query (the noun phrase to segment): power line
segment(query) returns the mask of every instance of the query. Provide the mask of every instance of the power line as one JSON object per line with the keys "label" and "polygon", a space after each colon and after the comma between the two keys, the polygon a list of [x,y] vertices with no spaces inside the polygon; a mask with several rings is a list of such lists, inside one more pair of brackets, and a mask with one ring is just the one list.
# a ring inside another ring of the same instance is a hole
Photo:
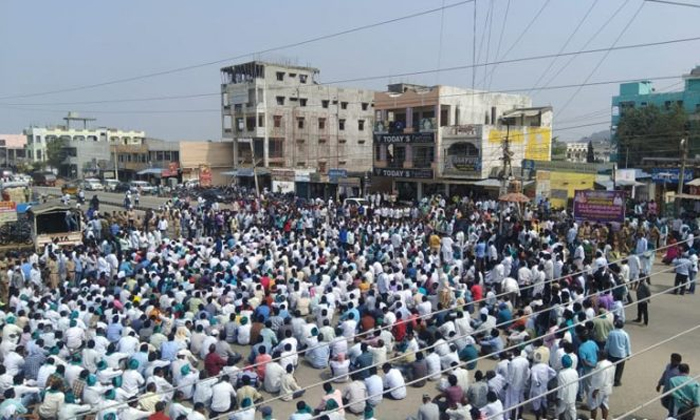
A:
{"label": "power line", "polygon": [[695,8],[699,8],[700,10],[700,5],[682,2],[665,0],[643,0],[646,2],[656,3],[670,5],[688,7]]}
{"label": "power line", "polygon": [[[582,270],[556,278],[546,280],[541,284],[543,285],[571,277],[575,277],[581,274],[589,273],[587,269]],[[346,339],[353,339],[367,335],[386,329],[392,328],[393,324],[388,326],[377,327],[373,329],[355,334],[351,337],[347,337]],[[675,266],[671,266],[644,277],[641,277],[633,281],[628,282],[627,284],[631,284],[635,282],[639,282],[651,277],[668,271],[675,270]],[[418,319],[421,319],[429,317],[445,312],[450,311],[455,309],[450,307],[436,310],[424,315],[419,316]],[[122,406],[131,401],[138,401],[144,397],[134,397],[121,403],[119,403],[107,408],[113,408]],[[312,347],[299,351],[294,354],[298,355],[302,352],[304,352],[327,345],[330,345],[330,342],[324,342]],[[675,246],[677,246],[688,241],[689,240],[684,240],[677,243],[664,246],[657,249],[658,251]],[[471,305],[475,305],[481,302],[486,302],[489,298],[485,296],[484,298],[470,302]],[[609,262],[604,266],[606,267],[619,262],[627,258],[620,258],[620,259]],[[520,287],[520,291],[539,286],[535,284]],[[260,363],[252,363],[254,364],[247,365],[246,368],[254,368],[260,365]],[[272,398],[253,406],[255,406],[268,402],[279,398]],[[510,294],[508,293],[501,293],[494,296],[497,298]],[[506,351],[524,344],[521,343],[517,345],[503,350]],[[175,386],[173,390],[175,390],[189,385]],[[283,359],[283,357],[274,358],[270,361],[277,361]],[[489,356],[482,356],[476,359],[478,361],[486,358]],[[450,342],[462,337],[452,338],[446,341]],[[226,373],[222,373],[212,378],[217,378],[222,376]],[[600,293],[604,292],[606,290],[602,290],[597,292]],[[171,391],[167,391],[159,394],[164,394]],[[468,336],[474,334],[472,333],[465,335]],[[669,290],[666,291],[661,293],[668,293]],[[202,382],[200,380],[195,383]],[[551,308],[546,309],[551,311]],[[321,383],[328,382],[329,381],[325,381]],[[610,288],[611,291],[614,288]],[[635,305],[638,302],[634,302]],[[514,320],[508,321],[513,322]],[[206,379],[211,379],[211,377]]]}
{"label": "power line", "polygon": [[[622,10],[627,4],[629,0],[627,0],[619,6],[615,11],[603,24],[584,44],[579,51],[584,51],[598,36],[612,21]],[[545,87],[551,84],[573,61],[579,54],[572,54],[565,64],[545,83]],[[536,89],[535,92],[536,92],[542,89]]]}
{"label": "power line", "polygon": [[[656,349],[664,345],[685,335],[700,329],[700,323],[694,326],[665,339],[655,343],[626,357],[614,362],[602,369],[593,369],[592,371],[577,378],[576,382],[593,376],[604,370],[614,368],[618,365],[648,352]],[[543,393],[535,397],[530,398],[489,417],[485,420],[491,420],[507,413],[525,406],[530,403],[537,400],[542,397],[558,391],[572,384],[569,382],[564,384],[558,385],[554,388]],[[620,417],[627,417],[625,415]]]}
{"label": "power line", "polygon": [[167,70],[96,83],[48,91],[19,95],[15,95],[0,97],[0,100],[24,98],[33,97],[91,89],[99,87],[124,83],[167,75],[237,60],[250,56],[259,55],[281,50],[297,47],[370,29],[385,25],[416,18],[422,16],[457,7],[474,1],[476,0],[464,0],[459,2],[406,15],[399,17],[364,25],[344,30],[299,41],[231,57],[175,68]]}
{"label": "power line", "polygon": [[[637,17],[643,8],[646,3],[642,2],[639,7],[616,38],[610,47],[611,49],[605,52],[605,53],[585,79],[583,83],[587,83],[590,79],[600,67],[608,56],[610,52],[617,44],[622,37],[630,27]],[[581,88],[579,87],[564,105],[564,106],[559,109],[559,112],[563,112],[571,103],[579,92]]]}
{"label": "power line", "polygon": [[[585,269],[545,281],[543,284],[547,284],[551,282],[559,281],[570,277],[574,277],[589,272]],[[350,339],[361,337],[366,335],[373,334],[377,331],[392,328],[393,325],[375,327],[374,329],[354,334]],[[420,319],[433,316],[437,314],[453,310],[455,308],[442,308],[418,317]],[[319,343],[318,345],[296,352],[297,356],[301,352],[305,352],[309,350],[330,344],[331,343]],[[657,251],[679,245],[689,240],[683,240],[675,244],[671,244],[658,248]],[[115,405],[116,408],[130,401],[137,401],[144,397],[134,397],[126,401]],[[620,262],[626,258],[620,258],[620,259],[608,262],[605,267]],[[485,297],[483,299],[470,302],[473,305],[484,302],[490,298]],[[676,268],[670,267],[652,274],[656,275]],[[529,288],[533,288],[537,285],[531,285],[520,287],[521,291]],[[247,366],[247,368],[253,368],[261,365],[256,362]],[[497,298],[507,295],[509,293],[501,293],[494,296]],[[635,280],[640,281],[645,278],[650,278],[652,275]],[[282,360],[282,356],[281,358],[274,358],[270,361]],[[173,387],[176,390],[187,385]],[[224,375],[224,373],[220,373],[217,377]]]}
{"label": "power line", "polygon": [[[183,95],[109,100],[91,101],[61,102],[33,103],[0,103],[0,108],[5,107],[9,109],[21,109],[22,106],[38,106],[97,104],[136,102],[159,101],[184,98],[211,96],[217,96],[221,93],[215,93],[206,93]],[[683,75],[669,75],[667,76],[659,76],[609,80],[584,83],[576,83],[542,87],[536,90],[555,90],[571,88],[616,84],[639,81],[668,80],[677,79]],[[491,94],[502,93],[514,93],[523,92],[534,87],[522,87],[496,90],[492,92],[486,92]],[[322,104],[301,106],[293,104],[269,106],[273,109],[286,108],[315,108],[322,107]],[[443,98],[451,97],[472,96],[483,95],[485,92],[476,91],[442,95]],[[36,111],[57,112],[66,112],[66,110],[49,109],[39,109]],[[359,105],[367,102],[359,101],[347,101],[348,105]],[[221,112],[221,109],[209,109],[208,112]],[[124,111],[113,111],[116,112],[139,112],[132,110],[126,110]],[[77,110],[80,112],[91,113],[91,110]],[[111,111],[95,111],[106,113]],[[182,112],[170,110],[169,112]],[[275,89],[273,86],[267,89]],[[152,112],[152,110],[144,111],[145,112]],[[203,110],[197,110],[198,113]]]}
{"label": "power line", "polygon": [[[374,364],[350,372],[349,375],[371,369],[373,367],[380,367],[381,364],[388,363],[402,359],[409,355],[412,355],[439,347],[442,343],[433,344],[422,348],[417,351],[403,353],[390,358],[381,363]],[[556,307],[566,306],[563,302],[553,307],[548,307],[534,312],[528,315],[523,315],[517,318],[497,324],[492,329],[497,329],[509,325],[522,319],[533,317],[542,313],[549,312]],[[469,337],[477,333],[471,332],[445,339],[445,344],[450,344],[458,340]],[[336,377],[332,377],[325,380],[308,385],[302,388],[302,390],[308,390],[333,381]],[[258,407],[280,399],[286,395],[281,394],[267,399],[253,405],[253,407]],[[537,337],[528,342],[519,343],[505,349],[500,352],[521,348],[525,344],[541,339],[541,337]],[[609,292],[620,286],[616,285],[607,289],[601,290],[588,296],[589,297]],[[657,275],[667,271],[675,270],[675,267],[669,267],[652,274]],[[632,284],[653,277],[649,275],[627,283]],[[473,362],[489,358],[492,355],[484,355],[469,362]],[[571,327],[567,326],[564,330],[567,330]],[[451,366],[448,370],[452,370]],[[668,293],[666,291],[661,293]],[[697,328],[700,328],[699,324]]]}
{"label": "power line", "polygon": [[[615,420],[620,420],[627,419],[627,417],[641,409],[646,407],[652,403],[665,397],[669,396],[678,390],[679,390],[686,386],[691,385],[687,382],[686,382],[670,389],[654,397],[642,404],[630,410],[622,415],[615,417]],[[693,380],[697,380],[700,378],[700,374],[695,376],[688,378]]]}
{"label": "power line", "polygon": [[[511,0],[507,0],[506,9],[504,15],[496,51],[495,56],[497,59],[500,53],[500,52],[504,34],[510,10]],[[489,80],[488,89],[489,91],[493,81],[493,72],[492,72]]]}
{"label": "power line", "polygon": [[[593,2],[579,22],[564,43],[560,49],[558,53],[559,54],[563,53],[573,38],[578,32],[581,27],[597,4],[599,0],[594,0]],[[540,83],[545,76],[551,69],[557,61],[558,57],[554,57],[550,62],[547,68],[542,72],[537,80],[534,84],[533,90]],[[527,94],[529,95],[532,91],[531,89]]]}
{"label": "power line", "polygon": [[[647,302],[652,299],[678,289],[686,285],[682,284],[651,295],[646,298],[640,299],[632,303],[622,306],[623,310],[628,307],[635,306],[640,302]],[[404,383],[404,385],[398,386],[384,390],[384,393],[391,392],[400,388],[408,386],[426,379],[430,376],[426,375]],[[562,328],[558,327],[552,334],[563,331],[569,331],[573,328],[579,325],[584,325],[591,320],[586,320],[577,322]],[[521,348],[524,344],[529,344],[541,339],[540,337],[524,341],[516,345],[505,348],[500,352]],[[467,362],[460,361],[457,366],[463,366],[476,361],[486,359],[492,355],[486,355]],[[455,367],[450,367],[440,371],[440,375],[452,371]],[[326,412],[313,417],[308,420],[315,420],[328,413]],[[369,396],[353,402],[359,402],[366,401],[373,396]],[[209,420],[218,420],[223,416],[217,416]],[[599,318],[606,315],[604,314],[599,314],[593,318]],[[337,407],[339,408],[329,411],[332,412],[336,411],[343,407]]]}
{"label": "power line", "polygon": [[[537,20],[552,0],[546,0],[529,22],[524,29],[517,37],[515,41],[506,51],[501,57],[504,58],[521,42],[532,26]],[[492,68],[490,73],[488,74],[485,73],[484,79],[482,81],[482,85],[484,85],[487,78],[491,77],[496,70],[497,66],[502,63],[496,62]],[[500,57],[496,57],[497,60]]]}

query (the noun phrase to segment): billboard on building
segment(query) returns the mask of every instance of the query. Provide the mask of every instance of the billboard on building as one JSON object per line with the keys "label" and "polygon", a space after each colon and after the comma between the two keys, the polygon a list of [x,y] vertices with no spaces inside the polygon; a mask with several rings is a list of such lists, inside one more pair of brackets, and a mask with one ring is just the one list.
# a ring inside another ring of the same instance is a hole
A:
{"label": "billboard on building", "polygon": [[625,191],[605,191],[579,190],[575,192],[573,208],[574,218],[578,221],[592,221],[604,223],[623,223],[625,216]]}
{"label": "billboard on building", "polygon": [[442,156],[442,174],[446,176],[479,179],[482,177],[482,133],[481,126],[471,125],[444,127],[442,134],[442,143],[443,147]]}
{"label": "billboard on building", "polygon": [[501,145],[507,136],[514,152],[523,149],[523,159],[547,161],[551,160],[552,131],[551,127],[512,127],[509,129],[504,127],[503,129],[491,129],[488,134],[488,143]]}

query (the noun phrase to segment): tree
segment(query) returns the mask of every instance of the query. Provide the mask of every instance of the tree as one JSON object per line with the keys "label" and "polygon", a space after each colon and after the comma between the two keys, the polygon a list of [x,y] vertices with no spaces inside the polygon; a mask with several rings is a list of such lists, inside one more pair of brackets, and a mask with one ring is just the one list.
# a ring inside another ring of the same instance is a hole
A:
{"label": "tree", "polygon": [[566,143],[561,141],[560,141],[558,137],[554,137],[552,140],[552,160],[566,160]]}
{"label": "tree", "polygon": [[[618,141],[618,151],[619,161],[629,167],[633,167],[639,165],[644,157],[662,157],[679,158],[680,140],[686,135],[689,128],[687,124],[688,119],[685,111],[681,106],[675,105],[667,111],[653,105],[640,108],[628,108],[621,111],[621,117],[617,127],[616,133]],[[700,144],[692,138],[696,137],[691,132],[691,156],[700,149]]]}
{"label": "tree", "polygon": [[67,143],[64,139],[55,139],[47,143],[46,154],[48,164],[54,169],[58,169],[62,165],[65,160],[67,156],[66,152],[65,147]]}
{"label": "tree", "polygon": [[589,163],[594,163],[595,161],[595,157],[594,150],[593,146],[592,141],[589,141],[587,151],[586,162]]}

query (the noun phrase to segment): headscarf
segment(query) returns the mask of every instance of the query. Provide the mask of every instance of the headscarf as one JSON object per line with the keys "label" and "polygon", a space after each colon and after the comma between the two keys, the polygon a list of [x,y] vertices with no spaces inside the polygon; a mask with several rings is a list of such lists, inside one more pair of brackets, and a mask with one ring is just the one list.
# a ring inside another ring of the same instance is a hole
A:
{"label": "headscarf", "polygon": [[186,364],[181,367],[180,372],[183,376],[185,376],[189,374],[191,370],[189,364]]}
{"label": "headscarf", "polygon": [[570,368],[572,365],[572,357],[567,354],[565,354],[562,358],[562,364],[563,368]]}

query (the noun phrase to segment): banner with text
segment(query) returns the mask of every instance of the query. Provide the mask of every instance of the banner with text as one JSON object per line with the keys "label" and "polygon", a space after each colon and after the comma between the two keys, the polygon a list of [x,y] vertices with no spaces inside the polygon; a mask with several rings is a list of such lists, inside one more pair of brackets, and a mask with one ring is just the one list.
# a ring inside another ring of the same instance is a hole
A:
{"label": "banner with text", "polygon": [[611,222],[623,223],[625,216],[625,191],[607,191],[577,190],[575,194],[573,206],[574,218],[578,221],[594,221],[606,223]]}

